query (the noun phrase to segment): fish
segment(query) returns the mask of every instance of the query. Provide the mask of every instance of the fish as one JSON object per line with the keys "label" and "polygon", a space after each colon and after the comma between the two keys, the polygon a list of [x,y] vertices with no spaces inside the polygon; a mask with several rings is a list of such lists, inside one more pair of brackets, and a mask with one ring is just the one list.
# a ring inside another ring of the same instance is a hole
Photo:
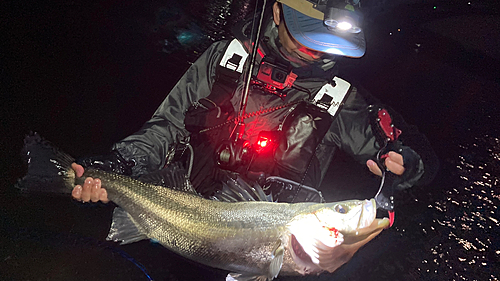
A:
{"label": "fish", "polygon": [[106,239],[126,244],[145,239],[153,239],[169,250],[198,263],[228,271],[227,280],[272,280],[278,276],[318,274],[325,272],[333,272],[349,261],[358,250],[389,226],[388,218],[376,218],[376,203],[374,199],[321,203],[281,203],[261,201],[228,202],[206,199],[196,193],[181,168],[167,169],[162,175],[166,185],[153,184],[129,177],[90,168],[85,169],[83,177],[77,177],[71,166],[75,159],[60,150],[37,134],[30,134],[25,139],[24,154],[28,163],[28,173],[18,182],[18,187],[27,191],[51,188],[60,192],[69,193],[76,184],[82,184],[86,177],[99,178],[107,191],[109,200],[116,204],[109,233]]}

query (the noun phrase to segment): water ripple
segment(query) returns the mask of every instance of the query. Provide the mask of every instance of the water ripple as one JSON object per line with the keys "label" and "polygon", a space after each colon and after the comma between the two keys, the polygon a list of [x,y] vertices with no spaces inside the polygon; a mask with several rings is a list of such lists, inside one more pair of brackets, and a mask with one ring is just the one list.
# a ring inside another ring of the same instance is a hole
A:
{"label": "water ripple", "polygon": [[500,215],[497,207],[500,203],[500,142],[499,138],[487,135],[476,138],[473,143],[459,145],[460,153],[456,160],[456,177],[457,181],[452,184],[454,188],[446,191],[443,199],[437,200],[427,206],[435,213],[432,223],[421,230],[430,238],[427,258],[422,260],[422,265],[418,270],[432,279],[434,274],[449,276],[449,280],[498,280],[499,276],[498,270],[500,263],[500,242],[497,235],[500,225]]}

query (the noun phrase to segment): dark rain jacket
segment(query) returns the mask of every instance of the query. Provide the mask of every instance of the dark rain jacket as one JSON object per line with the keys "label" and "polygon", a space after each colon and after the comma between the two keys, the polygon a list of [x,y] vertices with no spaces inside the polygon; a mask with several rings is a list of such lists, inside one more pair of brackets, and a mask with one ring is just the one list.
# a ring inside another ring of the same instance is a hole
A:
{"label": "dark rain jacket", "polygon": [[[167,153],[178,143],[186,139],[190,134],[184,126],[185,115],[189,107],[209,95],[216,80],[216,67],[225,51],[229,41],[219,41],[210,46],[190,67],[170,92],[149,121],[137,132],[116,143],[113,148],[127,161],[133,162],[132,175],[136,176],[156,171],[165,166]],[[341,150],[350,155],[357,161],[363,164],[369,159],[375,159],[381,144],[376,141],[380,138],[372,126],[370,110],[370,105],[381,106],[377,100],[358,88],[353,87],[341,111],[331,124],[329,129],[316,150],[316,155],[320,168],[320,180],[314,184],[316,188],[324,176],[335,152]],[[306,99],[315,94],[323,85],[331,80],[335,73],[334,61],[322,61],[311,66],[293,69],[298,76],[294,84],[305,90],[289,89],[283,99],[276,95],[250,92],[246,113],[257,112],[283,104]],[[390,111],[396,127],[403,131],[400,139],[406,147],[411,147],[410,151],[415,151],[416,158],[411,167],[406,167],[404,180],[399,183],[398,188],[406,188],[418,183],[427,183],[434,177],[434,171],[424,173],[428,163],[433,167],[434,154],[425,137],[414,127],[407,124],[394,112]],[[266,114],[258,114],[245,120],[246,128],[244,138],[253,143],[260,131],[275,130],[282,122],[290,107],[286,107]],[[268,25],[263,43],[278,56],[276,50],[279,46],[276,27],[272,21]],[[233,96],[228,92],[228,96],[235,111],[239,108],[243,86],[242,80]]]}

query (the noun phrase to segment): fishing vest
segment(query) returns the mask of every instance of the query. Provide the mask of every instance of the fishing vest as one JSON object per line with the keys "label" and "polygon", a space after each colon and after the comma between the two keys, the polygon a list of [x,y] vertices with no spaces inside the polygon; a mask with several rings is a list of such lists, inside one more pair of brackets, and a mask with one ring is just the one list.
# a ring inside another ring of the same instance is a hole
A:
{"label": "fishing vest", "polygon": [[[333,120],[339,113],[351,89],[351,84],[335,76],[330,82],[325,84],[309,101],[304,101],[294,105],[282,124],[279,143],[274,151],[271,159],[257,159],[245,168],[248,177],[253,172],[257,172],[253,181],[260,177],[260,183],[275,200],[283,202],[314,201],[319,202],[323,201],[321,193],[311,186],[320,181],[319,163],[315,156],[316,148],[328,130]],[[237,115],[230,102],[244,69],[245,63],[248,58],[248,53],[239,40],[233,39],[228,45],[222,57],[216,67],[216,78],[209,96],[200,100],[189,108],[186,114],[185,123],[186,129],[192,133],[192,139],[195,143],[195,158],[191,181],[201,195],[209,196],[213,191],[213,187],[218,186],[217,179],[217,167],[213,160],[209,159],[214,153],[217,143],[229,138],[231,124],[226,124],[229,119],[233,118]],[[273,175],[262,181],[262,174]]]}

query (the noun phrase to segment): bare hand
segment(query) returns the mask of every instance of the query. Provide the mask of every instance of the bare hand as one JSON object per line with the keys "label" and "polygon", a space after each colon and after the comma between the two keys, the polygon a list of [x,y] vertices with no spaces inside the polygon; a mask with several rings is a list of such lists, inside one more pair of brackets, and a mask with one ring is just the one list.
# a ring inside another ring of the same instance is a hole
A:
{"label": "bare hand", "polygon": [[[101,179],[94,179],[89,177],[84,180],[83,188],[80,184],[75,186],[72,192],[72,197],[77,200],[85,202],[90,202],[88,201],[96,202],[101,201],[104,203],[110,202],[107,197],[107,193],[105,189],[101,187]],[[84,168],[80,165],[73,163],[71,167],[72,167],[75,172],[77,177],[81,177],[84,172]]]}
{"label": "bare hand", "polygon": [[[393,151],[390,151],[387,158],[385,158],[385,166],[386,166],[388,170],[397,175],[401,175],[404,173],[405,169],[403,165],[404,165],[403,156]],[[371,172],[376,175],[381,176],[382,176],[382,172],[374,160],[368,160],[366,164]]]}

